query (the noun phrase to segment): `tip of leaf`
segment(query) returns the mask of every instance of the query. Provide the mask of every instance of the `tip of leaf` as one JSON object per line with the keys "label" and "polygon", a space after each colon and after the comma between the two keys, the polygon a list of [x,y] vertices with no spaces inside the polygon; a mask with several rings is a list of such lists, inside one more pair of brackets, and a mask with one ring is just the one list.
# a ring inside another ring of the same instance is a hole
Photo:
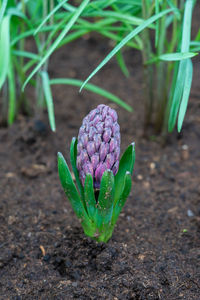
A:
{"label": "tip of leaf", "polygon": [[62,153],[61,152],[57,152],[57,157],[61,157],[62,155]]}
{"label": "tip of leaf", "polygon": [[83,88],[84,88],[85,84],[84,84],[80,87],[79,92],[80,94]]}
{"label": "tip of leaf", "polygon": [[134,149],[135,147],[135,142],[132,142],[131,144]]}
{"label": "tip of leaf", "polygon": [[180,133],[182,128],[182,126],[178,125],[177,129],[178,133]]}

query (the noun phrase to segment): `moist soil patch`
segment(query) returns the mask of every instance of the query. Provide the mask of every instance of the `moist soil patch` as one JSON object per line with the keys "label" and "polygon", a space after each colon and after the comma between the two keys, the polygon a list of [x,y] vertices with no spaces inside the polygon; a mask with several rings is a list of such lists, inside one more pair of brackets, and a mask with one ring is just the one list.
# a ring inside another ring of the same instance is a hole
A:
{"label": "moist soil patch", "polygon": [[[94,94],[84,91],[80,95],[77,89],[69,86],[53,86],[57,132],[50,132],[46,112],[42,118],[28,118],[21,116],[11,128],[0,128],[0,299],[113,299],[199,299],[200,291],[200,188],[199,179],[200,163],[199,66],[195,65],[194,79],[191,96],[183,130],[180,135],[174,134],[170,136],[165,147],[160,145],[158,137],[152,136],[148,139],[143,138],[143,77],[140,54],[133,51],[127,51],[126,58],[131,74],[129,79],[124,78],[114,58],[93,80],[93,83],[103,87],[121,97],[134,108],[134,114],[128,112]],[[132,191],[120,216],[112,238],[107,244],[98,244],[85,236],[60,185],[57,170],[57,152],[61,151],[69,163],[69,148],[72,137],[77,136],[83,117],[100,103],[108,103],[117,110],[121,127],[122,151],[134,140],[136,144],[136,159]],[[66,77],[85,78],[112,47],[103,40],[91,37],[87,39],[82,39],[59,51],[50,59],[50,78]],[[30,100],[33,98],[29,90]]]}

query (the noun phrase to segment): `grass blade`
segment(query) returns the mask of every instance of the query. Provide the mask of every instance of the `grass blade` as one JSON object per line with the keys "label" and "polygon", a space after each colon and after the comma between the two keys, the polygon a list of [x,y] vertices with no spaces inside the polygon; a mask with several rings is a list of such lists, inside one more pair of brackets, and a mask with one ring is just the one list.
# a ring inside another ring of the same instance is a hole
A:
{"label": "grass blade", "polygon": [[120,52],[117,52],[116,57],[120,68],[123,74],[128,78],[129,76],[129,71],[124,60],[123,56],[122,51],[118,51]]}
{"label": "grass blade", "polygon": [[178,118],[178,132],[180,132],[182,127],[183,122],[185,115],[188,103],[189,97],[190,92],[191,88],[193,73],[193,68],[192,61],[189,59],[188,58],[187,65],[185,75],[185,80],[183,94],[180,106]]}
{"label": "grass blade", "polygon": [[182,60],[194,57],[194,56],[198,55],[198,53],[190,52],[187,52],[183,53],[175,53],[167,54],[163,54],[158,57],[160,60],[167,61],[173,61]]}
{"label": "grass blade", "polygon": [[10,50],[10,18],[7,16],[5,16],[2,21],[1,25],[0,26],[0,90],[2,86],[3,85],[7,75],[9,66]]}
{"label": "grass blade", "polygon": [[43,86],[44,93],[47,105],[48,114],[50,126],[53,132],[54,130],[55,132],[56,128],[55,121],[54,108],[53,102],[52,95],[50,87],[50,84],[48,75],[46,71],[42,71],[41,73]]}
{"label": "grass blade", "polygon": [[[186,67],[187,69],[188,60],[182,60],[179,65],[179,67],[176,84],[172,101],[168,123],[168,128],[169,132],[172,132],[175,126],[178,112],[179,110],[181,100],[183,93],[185,81]],[[183,21],[183,28],[182,35],[181,48],[181,52],[188,52],[189,50],[190,45],[191,25],[192,18],[193,0],[187,0],[185,4],[184,16]]]}
{"label": "grass blade", "polygon": [[[157,49],[158,44],[159,34],[159,20],[156,21],[155,36],[155,46]],[[159,12],[159,8],[160,10],[159,5],[159,0],[155,0],[155,13],[158,14]]]}
{"label": "grass blade", "polygon": [[8,0],[3,0],[3,2],[1,6],[0,13],[0,26],[5,12]]}
{"label": "grass blade", "polygon": [[[130,112],[132,112],[132,107],[127,104],[122,100],[116,96],[109,92],[95,85],[89,83],[85,85],[85,89],[89,91],[91,91],[104,97],[114,102],[125,109]],[[58,78],[56,79],[52,79],[50,80],[50,84],[63,84],[70,85],[74,86],[81,87],[83,83],[83,81],[75,79],[62,78]]]}
{"label": "grass blade", "polygon": [[[93,12],[88,14],[84,14],[84,16],[92,17],[96,17],[115,18],[118,22],[118,20],[122,21],[127,22],[130,24],[138,26],[143,24],[144,20],[144,19],[136,17],[127,14],[112,12],[114,11],[96,11],[98,12]],[[151,23],[146,26],[154,29],[155,27],[151,25]]]}
{"label": "grass blade", "polygon": [[40,62],[34,69],[28,77],[24,83],[22,89],[23,91],[25,87],[29,81],[35,74],[46,61],[54,51],[57,47],[64,37],[68,32],[76,21],[90,0],[83,0],[81,4],[76,10],[74,14],[66,26],[62,31],[60,34],[50,47]]}
{"label": "grass blade", "polygon": [[33,59],[36,61],[38,61],[42,58],[40,56],[34,53],[25,51],[14,50],[13,49],[12,54],[17,56],[24,57],[28,58]]}
{"label": "grass blade", "polygon": [[10,56],[9,64],[8,75],[9,93],[9,97],[8,114],[8,124],[11,125],[13,124],[15,118],[16,112],[16,98],[15,81],[15,77],[14,75],[13,64]]}
{"label": "grass blade", "polygon": [[186,59],[191,58],[197,55],[198,55],[198,53],[190,52],[178,53],[179,52],[175,53],[171,53],[161,54],[160,56],[154,57],[155,58],[149,60],[145,63],[146,65],[158,62],[159,60],[164,61],[180,61]]}
{"label": "grass blade", "polygon": [[37,28],[34,33],[34,35],[36,35],[44,24],[46,23],[57,10],[62,7],[64,3],[68,1],[69,0],[64,0],[58,4],[46,17]]}
{"label": "grass blade", "polygon": [[168,13],[173,11],[175,9],[167,9],[158,14],[153,16],[146,20],[140,25],[132,31],[115,47],[104,59],[97,67],[89,76],[84,82],[80,90],[81,91],[87,82],[104,66],[120,49],[128,42],[134,37],[151,24],[160,18]]}

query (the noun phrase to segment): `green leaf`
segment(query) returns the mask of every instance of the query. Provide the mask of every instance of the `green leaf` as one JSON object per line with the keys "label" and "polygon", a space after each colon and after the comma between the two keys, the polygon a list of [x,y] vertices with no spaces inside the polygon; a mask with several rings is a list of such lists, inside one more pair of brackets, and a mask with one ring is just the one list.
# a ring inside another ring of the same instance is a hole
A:
{"label": "green leaf", "polygon": [[1,27],[1,23],[5,12],[8,0],[3,0],[3,2],[0,9],[0,25]]}
{"label": "green leaf", "polygon": [[[115,12],[106,10],[107,11],[95,11],[88,14],[85,13],[84,16],[97,17],[114,18],[118,21],[119,19],[122,23],[122,21],[127,22],[130,24],[137,25],[142,25],[144,21],[144,19],[129,15],[128,14],[120,13]],[[151,25],[151,23],[146,26],[148,27],[153,28],[155,27]]]}
{"label": "green leaf", "polygon": [[47,51],[44,56],[41,60],[40,62],[34,69],[28,77],[25,82],[22,88],[24,90],[25,87],[29,81],[46,61],[54,51],[65,36],[71,28],[78,18],[90,0],[83,0],[79,7],[76,10],[76,11],[70,20],[60,34],[53,43]]}
{"label": "green leaf", "polygon": [[[132,107],[127,104],[122,100],[116,96],[109,92],[95,85],[89,83],[85,85],[85,89],[91,91],[104,97],[114,102],[125,109],[130,112],[132,112]],[[71,85],[79,87],[83,84],[83,81],[75,79],[63,78],[56,78],[58,79],[54,79],[50,80],[50,84],[62,84]]]}
{"label": "green leaf", "polygon": [[119,199],[115,205],[113,211],[112,224],[113,226],[116,222],[121,211],[124,206],[128,196],[131,190],[132,182],[132,178],[130,172],[126,172],[124,179],[123,186],[123,190]]}
{"label": "green leaf", "polygon": [[182,127],[183,122],[187,108],[190,92],[191,88],[193,73],[193,66],[191,61],[190,58],[187,62],[186,70],[185,75],[185,82],[184,87],[183,94],[180,106],[178,118],[178,132],[180,132]]}
{"label": "green leaf", "polygon": [[11,58],[11,56],[9,60],[8,77],[9,93],[9,97],[8,114],[8,124],[11,125],[13,124],[15,118],[16,110],[16,98],[15,81],[15,76],[13,68],[13,63]]}
{"label": "green leaf", "polygon": [[132,174],[135,161],[135,146],[133,142],[132,144],[128,146],[121,158],[119,165],[119,168],[117,173],[115,176],[115,194],[114,198],[115,204],[117,203],[120,197],[123,190],[124,179],[126,172],[130,172],[131,176]]}
{"label": "green leaf", "polygon": [[79,173],[76,166],[77,154],[77,139],[74,137],[73,137],[71,142],[70,151],[70,159],[72,167],[76,181],[77,185],[83,201],[84,201],[84,190],[79,177]]}
{"label": "green leaf", "polygon": [[191,58],[199,54],[197,53],[190,52],[187,52],[183,53],[177,53],[163,54],[158,57],[160,60],[167,61],[174,61],[183,60],[189,58]]}
{"label": "green leaf", "polygon": [[182,53],[169,53],[163,54],[147,61],[146,64],[149,64],[157,62],[160,60],[165,61],[180,61],[186,59],[191,58],[197,55],[198,55],[198,53],[190,52],[186,52]]}
{"label": "green leaf", "polygon": [[55,14],[58,9],[62,7],[64,3],[68,1],[69,0],[64,0],[62,1],[56,6],[54,8],[43,20],[37,28],[34,33],[34,35],[36,35],[44,24],[50,19],[53,14]]}
{"label": "green leaf", "polygon": [[[187,64],[187,60],[184,60],[180,61],[178,72],[177,79],[171,105],[169,118],[168,123],[168,128],[169,132],[173,131],[174,128],[176,123],[177,116],[180,106],[180,104],[183,93],[185,81],[185,76]],[[185,4],[184,16],[183,21],[183,28],[182,35],[181,48],[181,52],[188,52],[189,50],[190,45],[191,25],[192,18],[193,0],[187,0]]]}
{"label": "green leaf", "polygon": [[105,229],[105,227],[109,224],[111,220],[114,202],[114,176],[111,170],[108,170],[104,172],[101,180],[99,196],[98,198],[97,211],[96,222],[100,232]]}
{"label": "green leaf", "polygon": [[21,56],[19,57],[24,57],[28,58],[33,59],[36,61],[38,61],[42,58],[40,56],[34,53],[25,51],[13,50],[12,51],[12,55]]}
{"label": "green leaf", "polygon": [[[155,46],[157,49],[158,44],[159,32],[159,20],[156,21],[155,37]],[[158,14],[160,9],[159,4],[159,0],[155,0],[155,13]]]}
{"label": "green leaf", "polygon": [[94,193],[93,180],[91,174],[87,174],[85,180],[84,191],[85,201],[89,217],[90,217],[90,219],[94,221],[95,220],[96,210],[96,201]]}
{"label": "green leaf", "polygon": [[41,73],[43,86],[44,93],[47,105],[48,115],[51,129],[54,131],[56,130],[55,120],[54,109],[53,100],[51,91],[50,86],[48,74],[46,71],[42,71]]}
{"label": "green leaf", "polygon": [[4,83],[7,75],[8,73],[9,64],[10,52],[10,18],[7,16],[5,16],[2,21],[1,25],[0,26],[0,90]]}
{"label": "green leaf", "polygon": [[97,67],[89,76],[84,82],[80,90],[81,91],[88,81],[105,65],[121,48],[134,37],[151,24],[160,18],[168,13],[173,11],[175,9],[167,9],[153,16],[146,20],[140,25],[137,27],[131,32],[114,48],[104,59]]}
{"label": "green leaf", "polygon": [[120,52],[117,52],[116,57],[121,70],[126,77],[129,77],[129,71],[124,60],[123,56],[122,51],[118,51]]}
{"label": "green leaf", "polygon": [[74,183],[72,179],[71,174],[69,170],[68,166],[62,154],[60,153],[58,153],[58,170],[61,183],[66,195],[68,198],[71,204],[73,209],[77,216],[79,218],[83,220],[83,221],[88,219],[87,214],[84,208],[78,192]]}

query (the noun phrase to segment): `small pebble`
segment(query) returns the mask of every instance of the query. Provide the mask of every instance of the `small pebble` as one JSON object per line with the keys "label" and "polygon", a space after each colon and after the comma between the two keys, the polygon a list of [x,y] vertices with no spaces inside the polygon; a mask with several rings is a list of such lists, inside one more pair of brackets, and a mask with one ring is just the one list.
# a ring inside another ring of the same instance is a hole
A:
{"label": "small pebble", "polygon": [[78,285],[78,283],[77,282],[73,282],[72,285],[73,287],[77,287]]}
{"label": "small pebble", "polygon": [[153,162],[151,162],[150,165],[150,169],[154,170],[156,168],[156,164]]}
{"label": "small pebble", "polygon": [[189,156],[189,149],[188,145],[184,144],[186,145],[182,145],[181,150],[181,158],[184,160],[188,160]]}
{"label": "small pebble", "polygon": [[12,178],[16,176],[15,173],[11,172],[7,172],[9,173],[6,173],[6,177],[8,178]]}
{"label": "small pebble", "polygon": [[193,217],[194,215],[194,213],[189,209],[188,208],[187,213],[188,217]]}
{"label": "small pebble", "polygon": [[138,180],[143,180],[143,176],[140,174],[138,174],[137,177]]}

